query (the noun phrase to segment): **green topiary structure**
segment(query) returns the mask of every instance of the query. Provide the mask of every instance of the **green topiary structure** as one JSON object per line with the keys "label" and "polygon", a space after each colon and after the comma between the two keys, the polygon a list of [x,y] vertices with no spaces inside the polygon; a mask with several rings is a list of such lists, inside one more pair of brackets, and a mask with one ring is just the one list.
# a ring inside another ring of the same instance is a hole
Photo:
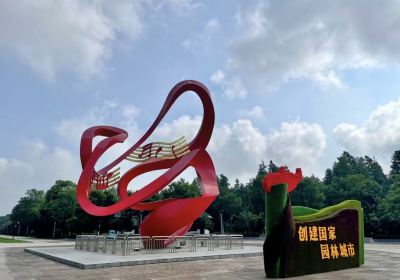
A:
{"label": "green topiary structure", "polygon": [[284,278],[356,267],[364,264],[364,249],[363,212],[360,201],[350,200],[319,210],[301,206],[291,206],[289,193],[294,190],[302,178],[301,170],[297,169],[295,174],[289,172],[281,167],[278,172],[269,174],[264,178],[263,186],[266,192],[265,197],[265,225],[266,239],[264,245],[264,260],[266,276],[270,278]]}

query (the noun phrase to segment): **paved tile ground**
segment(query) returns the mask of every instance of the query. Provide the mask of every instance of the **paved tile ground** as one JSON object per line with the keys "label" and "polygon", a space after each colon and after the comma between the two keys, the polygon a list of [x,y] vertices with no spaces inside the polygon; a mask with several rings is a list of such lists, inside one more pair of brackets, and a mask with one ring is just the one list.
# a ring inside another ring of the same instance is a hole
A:
{"label": "paved tile ground", "polygon": [[[68,280],[85,279],[89,280],[94,279],[113,279],[117,280],[128,279],[158,279],[162,280],[173,279],[265,279],[261,257],[254,257],[196,261],[173,263],[143,265],[130,267],[119,267],[84,270],[57,263],[25,252],[19,248],[6,248],[4,253],[6,260],[5,266],[12,276],[8,279],[34,280],[32,279],[59,279]],[[349,280],[366,279],[382,280],[385,279],[400,279],[400,254],[367,250],[366,264],[360,268],[293,278],[290,279],[345,279]]]}
{"label": "paved tile ground", "polygon": [[[113,280],[133,279],[138,280],[143,279],[147,280],[154,279],[160,280],[175,279],[214,279],[220,280],[228,279],[232,280],[241,279],[265,279],[262,257],[250,257],[214,260],[204,260],[185,262],[141,265],[130,267],[118,267],[84,270],[72,267],[52,261],[24,252],[20,246],[13,248],[0,248],[0,279],[33,280],[44,279],[75,280],[79,279],[88,280]],[[366,244],[366,264],[359,268],[306,276],[289,279],[339,279],[354,280],[369,279],[373,280],[400,279],[400,244]]]}

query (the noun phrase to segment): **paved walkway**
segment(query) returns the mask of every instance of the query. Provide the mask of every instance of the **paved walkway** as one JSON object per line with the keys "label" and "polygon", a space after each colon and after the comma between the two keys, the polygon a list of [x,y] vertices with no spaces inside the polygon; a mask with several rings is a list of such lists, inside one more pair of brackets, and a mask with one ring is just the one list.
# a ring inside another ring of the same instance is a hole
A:
{"label": "paved walkway", "polygon": [[[143,279],[148,280],[197,279],[205,280],[226,279],[232,280],[247,279],[257,280],[265,279],[262,257],[249,257],[212,260],[203,260],[184,262],[142,265],[130,267],[117,267],[82,270],[52,261],[24,252],[22,247],[0,248],[0,279],[33,280],[45,279],[75,280],[79,279],[88,280],[115,280],[132,279],[139,280]],[[289,279],[324,279],[369,280],[400,279],[400,244],[388,244],[375,243],[366,245],[366,264],[359,268],[293,278]],[[25,242],[25,247],[33,245]]]}
{"label": "paved walkway", "polygon": [[[23,237],[16,236],[15,239],[20,240],[26,241],[29,243],[0,243],[0,249],[5,248],[12,248],[19,247],[23,248],[28,247],[32,247],[53,246],[72,246],[76,243],[74,241],[66,240],[41,239],[37,238]],[[8,238],[12,238],[12,236],[4,235],[0,235],[0,237]]]}
{"label": "paved walkway", "polygon": [[3,280],[3,279],[6,280],[13,279],[6,265],[6,261],[5,250],[0,249],[0,279]]}
{"label": "paved walkway", "polygon": [[[15,250],[20,247],[19,251],[23,250],[23,248],[27,247],[31,247],[54,246],[54,245],[61,246],[70,246],[75,243],[72,241],[57,240],[47,239],[39,239],[35,238],[23,237],[16,236],[15,239],[26,241],[29,243],[0,243],[0,280],[8,280],[21,279],[13,276],[13,274],[7,266],[7,263],[10,261],[7,256],[8,249]],[[8,238],[12,238],[12,236],[4,235],[0,235],[0,237]]]}

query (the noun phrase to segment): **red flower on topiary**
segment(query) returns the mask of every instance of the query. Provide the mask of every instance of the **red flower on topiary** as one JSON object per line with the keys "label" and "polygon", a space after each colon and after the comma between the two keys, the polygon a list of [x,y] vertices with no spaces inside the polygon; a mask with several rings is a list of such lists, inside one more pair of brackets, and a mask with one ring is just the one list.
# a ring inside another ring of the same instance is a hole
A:
{"label": "red flower on topiary", "polygon": [[277,172],[270,173],[266,175],[263,181],[263,187],[266,192],[271,192],[271,190],[272,186],[280,184],[287,184],[288,186],[288,192],[292,192],[297,186],[298,183],[302,181],[303,178],[301,168],[297,168],[295,173],[292,173],[283,166],[279,168]]}

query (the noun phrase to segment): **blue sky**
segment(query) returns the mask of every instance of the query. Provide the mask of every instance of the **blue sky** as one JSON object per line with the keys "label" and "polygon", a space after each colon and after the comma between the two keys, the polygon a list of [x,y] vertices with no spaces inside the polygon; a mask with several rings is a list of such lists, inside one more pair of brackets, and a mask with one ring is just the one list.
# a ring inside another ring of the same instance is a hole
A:
{"label": "blue sky", "polygon": [[[113,159],[138,139],[153,121],[170,89],[180,80],[193,79],[203,82],[212,92],[216,113],[215,131],[208,149],[213,157],[217,172],[225,174],[233,181],[236,177],[245,182],[254,175],[261,160],[285,164],[291,168],[302,167],[306,175],[314,174],[320,177],[342,151],[347,150],[356,156],[367,155],[376,158],[387,172],[392,153],[400,148],[400,101],[399,97],[400,27],[400,1],[394,1],[276,1],[105,1],[1,1],[0,6],[0,70],[1,98],[0,125],[2,132],[0,139],[0,215],[7,214],[28,188],[48,189],[56,179],[78,180],[80,172],[79,143],[83,130],[91,126],[104,124],[117,126],[130,132],[128,141],[108,153],[104,161]],[[197,99],[189,95],[182,97],[153,136],[153,140],[171,141],[184,134],[189,141],[197,131],[201,119],[202,109]],[[183,177],[193,179],[193,172],[189,172]],[[140,187],[140,180],[132,188]]]}

